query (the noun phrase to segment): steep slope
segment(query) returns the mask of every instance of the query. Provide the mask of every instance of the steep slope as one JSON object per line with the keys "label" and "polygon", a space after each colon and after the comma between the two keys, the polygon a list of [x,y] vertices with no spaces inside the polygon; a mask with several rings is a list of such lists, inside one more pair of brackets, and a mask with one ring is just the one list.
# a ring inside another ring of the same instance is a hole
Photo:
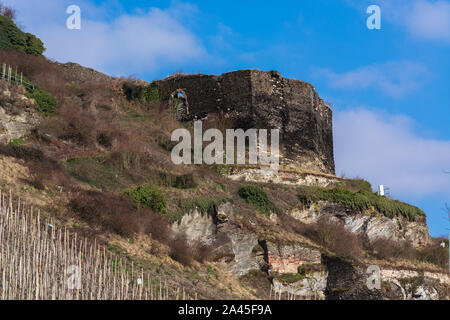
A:
{"label": "steep slope", "polygon": [[[46,112],[43,103],[53,101],[0,79],[0,122],[4,129],[0,131],[0,185],[53,219],[54,224],[86,238],[89,243],[96,241],[113,253],[139,265],[146,273],[171,283],[173,288],[183,288],[190,297],[205,299],[227,299],[289,297],[313,299],[449,299],[448,250],[439,245],[442,240],[429,238],[425,215],[419,208],[374,194],[369,183],[358,179],[345,179],[334,176],[329,163],[325,172],[316,172],[291,164],[282,166],[277,176],[269,178],[260,175],[257,166],[194,165],[173,165],[170,153],[174,145],[170,138],[172,131],[179,128],[193,129],[192,119],[180,119],[170,100],[162,99],[161,82],[149,82],[113,78],[75,64],[59,64],[22,51],[0,51],[1,61],[17,68],[31,83],[56,99],[55,112]],[[205,114],[204,128],[229,128],[228,117],[214,111]],[[381,289],[369,290],[367,268],[373,264],[381,268]]]}

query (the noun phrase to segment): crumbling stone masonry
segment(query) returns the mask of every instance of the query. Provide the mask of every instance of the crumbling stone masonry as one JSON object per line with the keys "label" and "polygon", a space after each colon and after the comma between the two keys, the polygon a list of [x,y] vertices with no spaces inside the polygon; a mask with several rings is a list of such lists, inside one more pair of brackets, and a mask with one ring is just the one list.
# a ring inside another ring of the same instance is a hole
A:
{"label": "crumbling stone masonry", "polygon": [[[220,76],[210,75],[176,75],[157,82],[160,92],[161,102],[173,107],[177,115],[183,115],[177,120],[188,121],[196,119],[202,119],[211,115],[226,115],[234,120],[232,129],[280,129],[280,152],[282,164],[307,170],[334,174],[335,170],[333,148],[332,119],[332,111],[317,94],[311,84],[297,80],[284,78],[276,71],[265,72],[256,70],[242,70],[224,74]],[[177,92],[183,92],[183,101],[179,101],[175,97]]]}

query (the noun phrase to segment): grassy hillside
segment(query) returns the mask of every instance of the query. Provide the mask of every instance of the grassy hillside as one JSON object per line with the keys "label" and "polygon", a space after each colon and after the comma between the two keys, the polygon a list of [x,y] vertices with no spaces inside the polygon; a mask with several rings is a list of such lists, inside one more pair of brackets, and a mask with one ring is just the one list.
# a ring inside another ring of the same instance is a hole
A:
{"label": "grassy hillside", "polygon": [[[217,207],[226,202],[233,203],[235,218],[232,225],[242,232],[255,234],[260,240],[283,244],[301,242],[320,249],[322,253],[357,262],[381,259],[387,263],[401,262],[416,268],[439,270],[446,267],[448,256],[435,243],[419,250],[403,244],[380,243],[369,246],[339,225],[327,220],[307,225],[285,214],[290,210],[323,201],[340,204],[362,213],[370,209],[390,218],[404,217],[412,221],[424,219],[424,214],[419,208],[373,194],[369,183],[359,179],[345,179],[327,188],[279,185],[229,180],[226,175],[227,168],[222,166],[177,166],[172,163],[170,153],[174,145],[170,140],[172,131],[181,127],[192,130],[192,123],[179,123],[171,109],[159,101],[158,89],[152,84],[125,78],[114,79],[80,67],[66,66],[51,62],[41,55],[44,50],[37,39],[18,30],[12,21],[0,15],[0,46],[4,45],[0,51],[0,61],[17,67],[41,91],[32,93],[44,118],[31,135],[8,145],[0,145],[1,162],[0,188],[14,188],[16,195],[26,199],[54,219],[53,224],[82,236],[87,247],[75,246],[69,252],[59,251],[58,260],[81,250],[88,268],[107,268],[101,276],[135,279],[137,275],[130,273],[130,265],[137,266],[140,273],[147,273],[151,279],[171,280],[169,297],[174,297],[179,287],[192,297],[224,299],[235,298],[267,298],[268,291],[260,290],[267,277],[256,284],[248,279],[237,279],[230,275],[215,250],[223,239],[208,245],[198,242],[190,242],[172,230],[171,225],[180,221],[196,207],[202,215],[216,219]],[[53,232],[48,227],[16,215],[3,223],[23,226],[20,236],[27,242],[17,245],[11,235],[4,235],[18,251],[27,255],[32,244],[31,231],[39,229],[45,234]],[[41,276],[36,269],[20,278],[31,286],[26,293],[13,290],[12,296],[32,294],[31,283]],[[36,243],[52,244],[61,249],[61,241],[57,232],[57,239],[39,238]],[[203,123],[205,128],[215,127],[225,119],[211,117]],[[94,290],[102,283],[93,281],[93,294],[109,294],[116,281],[103,293]],[[133,283],[129,290],[130,298],[143,293]],[[101,253],[90,254],[93,241],[99,241],[103,247],[92,247]],[[144,290],[147,298],[159,290],[152,286]],[[122,257],[118,275],[115,261]],[[58,273],[63,272],[58,269],[52,264],[49,268]],[[17,288],[15,277],[8,281]],[[37,255],[49,255],[44,251],[36,251]],[[108,260],[99,265],[100,257]],[[46,280],[54,275],[41,275]],[[48,297],[50,293],[46,291],[41,297]]]}

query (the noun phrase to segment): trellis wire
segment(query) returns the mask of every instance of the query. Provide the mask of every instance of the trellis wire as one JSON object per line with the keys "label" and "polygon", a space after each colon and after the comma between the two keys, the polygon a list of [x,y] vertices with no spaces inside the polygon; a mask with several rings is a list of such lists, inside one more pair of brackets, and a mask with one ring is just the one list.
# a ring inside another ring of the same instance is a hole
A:
{"label": "trellis wire", "polygon": [[[142,269],[135,268],[134,263],[124,263],[122,259],[105,249],[94,240],[89,243],[86,239],[79,239],[76,233],[71,234],[66,228],[58,228],[53,220],[45,222],[40,213],[31,208],[27,211],[19,199],[13,204],[12,194],[6,195],[0,191],[0,300],[162,300],[177,299],[190,300],[189,295],[182,289],[169,285],[159,278],[153,277]],[[71,286],[69,270],[74,267],[78,268],[81,281],[76,289]]]}
{"label": "trellis wire", "polygon": [[0,79],[5,80],[9,82],[15,83],[17,85],[21,85],[28,89],[31,89],[32,92],[35,88],[36,87],[34,85],[25,81],[23,81],[23,75],[21,72],[19,78],[17,67],[15,72],[13,76],[13,70],[11,66],[7,65],[4,63],[2,68],[0,72]]}

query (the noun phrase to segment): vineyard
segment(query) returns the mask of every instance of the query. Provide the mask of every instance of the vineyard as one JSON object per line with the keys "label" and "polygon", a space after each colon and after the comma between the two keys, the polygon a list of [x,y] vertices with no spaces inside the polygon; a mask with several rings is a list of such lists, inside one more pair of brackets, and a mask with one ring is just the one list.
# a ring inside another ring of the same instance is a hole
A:
{"label": "vineyard", "polygon": [[151,276],[142,269],[135,268],[134,263],[119,257],[94,241],[89,243],[86,239],[79,239],[76,234],[72,234],[65,228],[58,228],[53,221],[44,221],[40,213],[22,204],[19,199],[14,201],[12,196],[3,194],[0,190],[0,300],[150,300],[189,299],[188,294],[181,289],[172,287],[162,280]]}

